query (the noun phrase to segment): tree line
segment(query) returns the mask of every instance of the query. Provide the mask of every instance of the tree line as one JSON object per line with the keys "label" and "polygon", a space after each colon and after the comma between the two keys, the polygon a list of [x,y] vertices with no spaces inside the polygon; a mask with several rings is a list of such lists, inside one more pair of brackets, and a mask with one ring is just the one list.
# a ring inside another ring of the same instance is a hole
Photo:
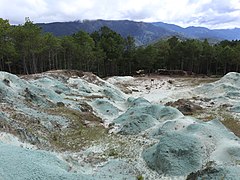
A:
{"label": "tree line", "polygon": [[140,47],[135,46],[134,38],[129,36],[125,38],[105,26],[90,34],[83,31],[80,31],[69,36],[57,37],[49,33],[43,33],[40,27],[36,25],[27,18],[24,24],[16,26],[11,26],[8,20],[0,19],[0,70],[18,74],[29,74],[42,72],[55,69],[73,69],[77,70],[90,71],[101,76],[124,75],[132,75],[137,70],[142,69],[149,73],[154,72],[158,69],[181,70],[189,71],[202,74],[224,74],[230,71],[239,71],[240,57],[240,41],[223,41],[217,44],[212,45],[206,40],[202,41],[193,39],[181,40],[175,36],[168,39],[159,41],[151,45]]}
{"label": "tree line", "polygon": [[149,70],[152,67],[163,68],[173,70],[183,70],[193,72],[197,74],[216,75],[222,75],[228,73],[226,72],[234,71],[238,72],[240,63],[240,41],[238,40],[231,41],[225,40],[220,42],[216,44],[210,44],[206,39],[202,41],[193,39],[181,40],[176,37],[172,37],[165,41],[160,41],[143,49],[139,49],[136,51],[143,51],[143,54],[151,54],[150,59]]}

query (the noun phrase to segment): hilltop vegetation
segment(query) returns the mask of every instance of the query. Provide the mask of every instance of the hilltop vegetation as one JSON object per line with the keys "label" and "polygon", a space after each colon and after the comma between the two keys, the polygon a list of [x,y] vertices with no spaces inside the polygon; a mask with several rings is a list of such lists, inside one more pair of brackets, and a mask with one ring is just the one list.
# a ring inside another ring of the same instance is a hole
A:
{"label": "hilltop vegetation", "polygon": [[40,27],[27,19],[23,25],[11,26],[8,20],[0,19],[0,70],[18,74],[29,74],[42,72],[54,69],[73,69],[93,72],[101,76],[124,75],[131,75],[137,70],[142,69],[149,73],[161,69],[182,70],[204,74],[225,74],[230,71],[239,71],[240,57],[240,41],[228,41],[226,40],[214,45],[210,44],[207,40],[202,41],[193,39],[181,40],[174,36],[166,40],[161,40],[148,46],[136,47],[134,37],[128,36],[125,38],[108,27],[104,26],[90,34],[84,31],[80,31],[69,36],[57,37],[50,33],[43,33]]}

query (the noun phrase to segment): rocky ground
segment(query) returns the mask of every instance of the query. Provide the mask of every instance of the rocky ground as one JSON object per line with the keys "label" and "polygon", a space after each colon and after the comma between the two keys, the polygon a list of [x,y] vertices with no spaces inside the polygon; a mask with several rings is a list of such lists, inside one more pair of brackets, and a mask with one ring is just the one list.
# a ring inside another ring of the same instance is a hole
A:
{"label": "rocky ground", "polygon": [[111,77],[104,80],[90,73],[75,71],[68,71],[61,70],[25,76],[17,76],[4,72],[0,72],[0,154],[0,177],[5,180],[14,179],[148,179],[238,179],[240,172],[240,127],[239,120],[240,112],[239,95],[240,85],[240,73],[230,73],[220,79],[210,78],[154,76],[146,77]]}

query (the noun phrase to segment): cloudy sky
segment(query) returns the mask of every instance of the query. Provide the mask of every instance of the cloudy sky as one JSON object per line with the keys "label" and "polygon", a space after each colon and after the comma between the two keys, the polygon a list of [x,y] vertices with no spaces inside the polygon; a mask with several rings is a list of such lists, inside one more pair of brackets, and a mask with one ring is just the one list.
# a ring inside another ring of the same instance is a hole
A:
{"label": "cloudy sky", "polygon": [[11,24],[23,24],[25,17],[29,17],[34,22],[52,22],[69,21],[89,19],[109,19],[113,20],[126,19],[138,21],[152,22],[163,21],[161,22],[173,23],[184,27],[189,26],[202,26],[210,28],[229,28],[240,27],[240,0],[144,0],[69,0],[0,0],[0,17],[4,19],[9,19]]}

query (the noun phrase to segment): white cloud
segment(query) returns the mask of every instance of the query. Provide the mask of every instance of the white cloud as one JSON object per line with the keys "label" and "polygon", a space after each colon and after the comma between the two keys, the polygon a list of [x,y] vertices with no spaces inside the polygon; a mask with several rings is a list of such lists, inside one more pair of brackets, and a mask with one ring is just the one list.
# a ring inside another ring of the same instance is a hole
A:
{"label": "white cloud", "polygon": [[69,21],[88,19],[127,19],[139,21],[162,21],[164,22],[173,23],[184,26],[189,26],[193,25],[198,26],[204,26],[212,28],[225,27],[232,27],[236,26],[240,27],[240,0],[150,0],[146,1],[140,0],[100,0],[102,1],[96,0],[0,0],[0,17],[11,20],[9,21],[15,24],[24,23],[24,18],[29,16],[32,21],[37,22]]}
{"label": "white cloud", "polygon": [[4,18],[5,19],[9,19],[10,21],[11,22],[16,23],[20,23],[24,22],[25,17],[31,17],[35,18],[39,16],[39,14],[43,14],[47,12],[47,4],[45,0],[15,0],[11,1],[7,0],[0,0],[0,17]]}

